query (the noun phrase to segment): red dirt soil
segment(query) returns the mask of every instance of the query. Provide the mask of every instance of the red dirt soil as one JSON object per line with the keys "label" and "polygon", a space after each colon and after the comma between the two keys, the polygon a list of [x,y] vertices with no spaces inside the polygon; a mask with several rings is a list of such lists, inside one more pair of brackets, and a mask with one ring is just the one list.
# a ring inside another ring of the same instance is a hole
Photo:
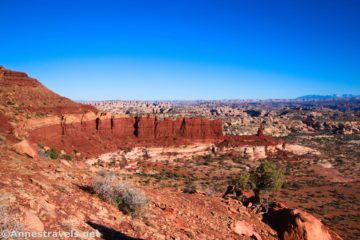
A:
{"label": "red dirt soil", "polygon": [[16,138],[11,134],[14,129],[13,128],[10,124],[8,118],[0,112],[0,134],[2,135],[8,140],[12,143],[16,142]]}

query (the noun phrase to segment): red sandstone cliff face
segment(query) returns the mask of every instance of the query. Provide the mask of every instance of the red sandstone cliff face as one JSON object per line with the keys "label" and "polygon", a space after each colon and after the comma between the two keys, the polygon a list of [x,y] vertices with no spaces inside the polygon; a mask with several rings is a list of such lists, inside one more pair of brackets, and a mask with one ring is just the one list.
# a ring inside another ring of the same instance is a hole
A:
{"label": "red sandstone cliff face", "polygon": [[152,116],[135,117],[123,116],[111,116],[104,114],[89,120],[71,121],[68,120],[69,116],[64,116],[59,120],[58,124],[53,124],[42,126],[32,129],[29,133],[29,139],[33,142],[64,150],[67,152],[78,151],[82,152],[86,156],[92,156],[106,152],[114,151],[120,148],[139,146],[170,146],[188,144],[193,144],[198,142],[207,143],[213,143],[223,139],[222,126],[222,121],[197,118],[162,119]]}
{"label": "red sandstone cliff face", "polygon": [[135,135],[137,135],[139,139],[151,139],[174,138],[182,138],[192,140],[214,140],[219,139],[223,136],[222,131],[222,120],[212,120],[201,118],[178,118],[174,120],[167,118],[162,120],[156,117],[149,116],[145,117],[135,118]]}

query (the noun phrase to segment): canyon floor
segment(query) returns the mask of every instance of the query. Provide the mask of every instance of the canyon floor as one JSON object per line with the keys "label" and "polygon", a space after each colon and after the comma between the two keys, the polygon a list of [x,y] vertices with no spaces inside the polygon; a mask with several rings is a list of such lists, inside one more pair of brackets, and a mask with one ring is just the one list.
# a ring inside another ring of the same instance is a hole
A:
{"label": "canyon floor", "polygon": [[[359,205],[360,199],[360,172],[353,169],[360,169],[358,158],[360,154],[360,135],[341,135],[293,134],[282,138],[286,141],[318,151],[317,154],[294,154],[290,152],[285,152],[267,157],[267,160],[277,162],[285,171],[286,181],[282,189],[273,200],[284,202],[290,207],[303,209],[314,215],[329,227],[337,232],[345,239],[357,239],[360,235],[359,227],[360,211]],[[185,147],[181,149],[161,149],[137,148],[127,152],[121,151],[103,155],[87,161],[89,164],[111,171],[115,171],[143,186],[151,186],[151,188],[175,192],[181,192],[187,189],[191,188],[207,196],[221,197],[225,191],[229,180],[234,176],[258,164],[258,159],[250,159],[240,156],[238,152],[232,150],[225,153],[211,154],[210,147],[205,145],[201,146]],[[124,168],[128,170],[120,170]]]}
{"label": "canyon floor", "polygon": [[360,142],[360,135],[348,135],[296,134],[285,138],[290,141],[294,141],[304,146],[308,146],[317,149],[322,153],[318,157],[304,155],[300,157],[285,159],[284,163],[289,172],[286,183],[279,197],[293,207],[300,207],[306,210],[322,220],[325,224],[335,230],[345,239],[358,239],[360,235],[359,227],[360,215],[359,201],[360,203],[360,167],[359,162],[360,150],[359,146]]}

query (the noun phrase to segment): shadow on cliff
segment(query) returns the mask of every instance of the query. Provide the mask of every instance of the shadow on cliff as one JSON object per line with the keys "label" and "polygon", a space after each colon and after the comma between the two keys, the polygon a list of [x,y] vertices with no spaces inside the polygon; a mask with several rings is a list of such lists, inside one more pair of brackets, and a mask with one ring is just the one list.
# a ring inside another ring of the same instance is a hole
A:
{"label": "shadow on cliff", "polygon": [[87,224],[93,228],[99,231],[102,235],[102,239],[109,240],[142,240],[138,238],[133,238],[126,235],[120,232],[113,229],[100,224],[97,224],[90,221],[88,221]]}

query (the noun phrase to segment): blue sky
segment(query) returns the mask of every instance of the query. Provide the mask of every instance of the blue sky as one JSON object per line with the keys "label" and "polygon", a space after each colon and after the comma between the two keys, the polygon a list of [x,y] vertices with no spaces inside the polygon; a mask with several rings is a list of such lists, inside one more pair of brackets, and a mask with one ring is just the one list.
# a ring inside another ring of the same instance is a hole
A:
{"label": "blue sky", "polygon": [[291,98],[307,94],[360,93],[360,0],[301,0],[267,1],[254,0],[218,1],[184,0],[180,1],[134,0],[123,1],[95,0],[50,1],[46,0],[0,0],[0,50],[0,64],[11,69],[23,71],[38,79],[46,86],[62,95],[78,100],[124,99],[160,100],[165,99],[223,99],[246,98]]}

